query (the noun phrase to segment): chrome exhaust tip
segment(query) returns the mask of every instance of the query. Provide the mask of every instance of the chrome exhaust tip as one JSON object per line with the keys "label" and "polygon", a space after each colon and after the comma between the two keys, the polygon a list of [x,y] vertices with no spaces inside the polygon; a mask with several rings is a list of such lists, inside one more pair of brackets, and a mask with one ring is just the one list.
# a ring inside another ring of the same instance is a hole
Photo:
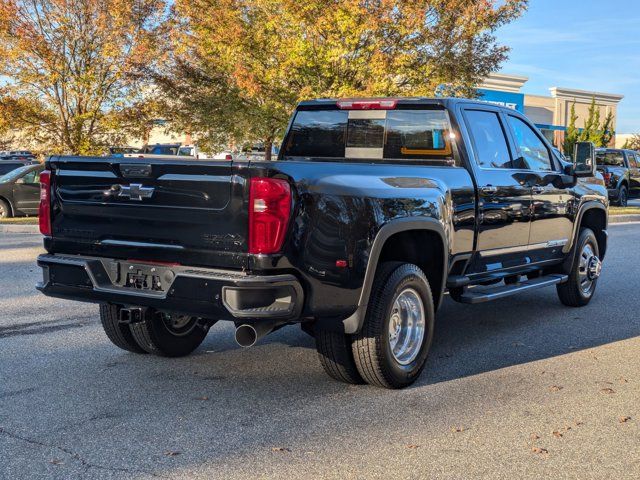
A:
{"label": "chrome exhaust tip", "polygon": [[258,341],[266,336],[274,330],[276,326],[276,323],[266,322],[260,322],[255,324],[243,324],[237,327],[235,333],[235,339],[238,345],[244,348],[248,348],[254,346]]}
{"label": "chrome exhaust tip", "polygon": [[257,331],[252,325],[245,324],[236,328],[235,335],[235,339],[238,345],[242,347],[247,348],[253,346],[257,342],[258,338]]}

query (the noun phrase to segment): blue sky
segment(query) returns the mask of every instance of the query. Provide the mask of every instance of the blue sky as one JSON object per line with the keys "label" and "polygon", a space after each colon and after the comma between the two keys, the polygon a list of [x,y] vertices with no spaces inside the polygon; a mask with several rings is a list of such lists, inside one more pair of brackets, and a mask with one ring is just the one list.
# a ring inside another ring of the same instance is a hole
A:
{"label": "blue sky", "polygon": [[507,62],[502,67],[502,72],[523,75],[530,78],[523,88],[524,93],[549,95],[549,88],[555,86],[626,95],[619,106],[617,133],[640,133],[640,0],[529,0],[529,10],[519,19],[497,31],[498,41],[512,48]]}

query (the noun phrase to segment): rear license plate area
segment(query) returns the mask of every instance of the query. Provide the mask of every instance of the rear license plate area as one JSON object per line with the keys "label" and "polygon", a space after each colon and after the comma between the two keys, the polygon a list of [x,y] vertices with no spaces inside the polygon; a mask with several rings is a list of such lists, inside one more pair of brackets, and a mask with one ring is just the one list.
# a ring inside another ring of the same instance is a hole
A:
{"label": "rear license plate area", "polygon": [[165,292],[172,283],[175,276],[174,272],[168,267],[162,266],[143,264],[124,262],[119,262],[119,269],[118,282],[120,286],[136,290],[145,291]]}

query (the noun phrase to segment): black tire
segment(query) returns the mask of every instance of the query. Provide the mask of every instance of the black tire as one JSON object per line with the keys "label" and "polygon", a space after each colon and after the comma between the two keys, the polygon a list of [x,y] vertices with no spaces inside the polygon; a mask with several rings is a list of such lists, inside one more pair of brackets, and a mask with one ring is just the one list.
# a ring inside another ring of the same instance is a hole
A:
{"label": "black tire", "polygon": [[[361,331],[353,337],[352,347],[356,366],[362,378],[369,384],[385,388],[403,388],[412,384],[418,377],[424,368],[433,337],[435,317],[432,293],[427,278],[418,266],[411,264],[400,264],[395,263],[384,263],[378,266],[370,298],[369,308]],[[425,324],[422,342],[418,344],[416,356],[408,363],[403,365],[394,356],[389,338],[389,328],[396,298],[408,289],[419,297],[422,304]]]}
{"label": "black tire", "polygon": [[124,350],[135,353],[147,353],[138,344],[134,338],[128,324],[121,323],[119,320],[119,309],[116,305],[101,304],[99,309],[101,322],[106,335],[113,344]]}
{"label": "black tire", "polygon": [[196,317],[183,317],[189,321],[184,327],[176,328],[171,327],[171,316],[151,310],[146,310],[144,321],[130,324],[130,329],[137,344],[146,352],[165,357],[182,357],[190,354],[202,343],[208,332],[209,326]]}
{"label": "black tire", "polygon": [[586,305],[590,302],[594,295],[597,283],[597,277],[591,281],[589,289],[585,291],[581,283],[581,257],[586,245],[589,245],[596,257],[599,257],[599,253],[597,240],[592,230],[588,228],[582,228],[577,243],[573,261],[567,282],[557,285],[557,292],[560,300],[564,305],[574,307],[581,307]]}
{"label": "black tire", "polygon": [[352,384],[360,384],[365,383],[359,373],[354,360],[350,336],[342,333],[320,330],[316,330],[315,335],[317,352],[321,364],[326,373],[332,378],[341,382]]}
{"label": "black tire", "polygon": [[624,185],[623,184],[620,188],[618,198],[617,205],[622,207],[626,207],[628,204],[628,191],[626,186]]}
{"label": "black tire", "polygon": [[12,210],[10,204],[6,201],[2,199],[0,199],[0,218],[10,218],[14,215],[12,215]]}

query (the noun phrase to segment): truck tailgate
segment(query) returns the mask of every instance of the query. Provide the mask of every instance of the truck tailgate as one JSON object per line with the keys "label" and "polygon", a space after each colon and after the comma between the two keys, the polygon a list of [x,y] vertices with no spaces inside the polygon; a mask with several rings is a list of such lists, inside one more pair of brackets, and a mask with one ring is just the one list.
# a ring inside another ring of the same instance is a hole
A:
{"label": "truck tailgate", "polygon": [[117,257],[134,255],[141,259],[153,259],[177,262],[189,261],[193,264],[243,267],[237,260],[246,250],[247,213],[243,207],[245,180],[234,176],[231,161],[193,161],[180,159],[89,157],[53,157],[48,161],[52,172],[53,199],[52,218],[53,235],[49,243],[57,245],[56,250],[71,253],[98,253]]}

